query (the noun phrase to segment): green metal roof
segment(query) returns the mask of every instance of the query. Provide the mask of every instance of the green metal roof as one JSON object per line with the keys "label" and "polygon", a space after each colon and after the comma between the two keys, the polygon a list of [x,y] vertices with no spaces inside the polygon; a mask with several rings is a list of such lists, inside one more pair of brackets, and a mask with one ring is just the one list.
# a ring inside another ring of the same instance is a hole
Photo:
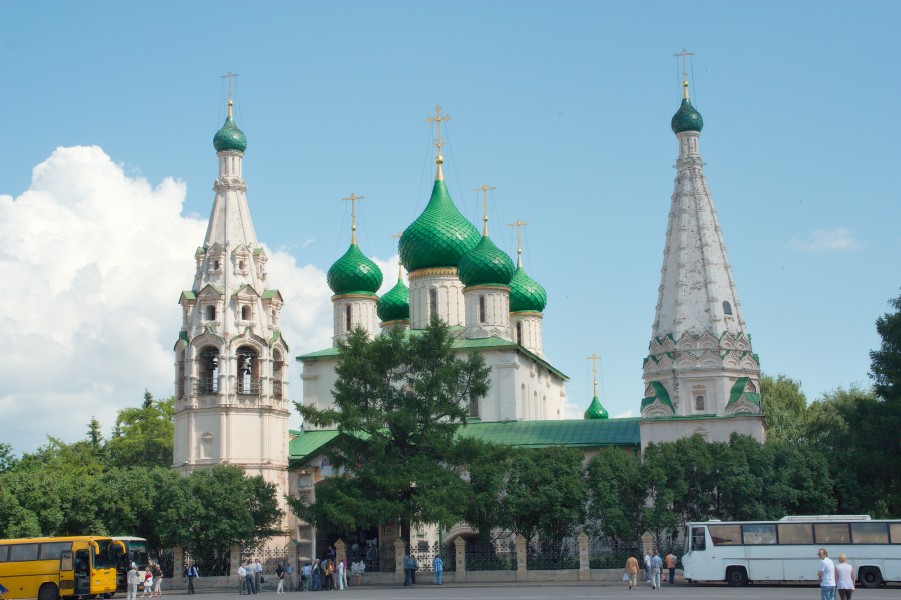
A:
{"label": "green metal roof", "polygon": [[688,98],[683,98],[681,106],[672,118],[671,125],[673,132],[677,134],[686,131],[695,131],[700,132],[703,127],[703,120],[700,114],[692,105]]}
{"label": "green metal roof", "polygon": [[460,212],[454,204],[443,180],[435,180],[430,200],[423,212],[403,233],[398,248],[403,265],[410,272],[420,269],[438,267],[456,267],[461,257],[479,243],[479,232]]}
{"label": "green metal roof", "polygon": [[214,136],[213,142],[216,152],[231,151],[244,152],[247,145],[247,140],[245,135],[236,125],[232,116],[227,116],[224,124]]}
{"label": "green metal roof", "polygon": [[608,411],[603,407],[598,398],[595,394],[589,407],[584,413],[584,419],[608,419],[609,417]]}
{"label": "green metal roof", "polygon": [[[521,448],[542,448],[556,446],[587,448],[613,446],[640,446],[639,418],[622,418],[618,419],[592,420],[511,421],[507,422],[470,422],[456,430],[458,436]],[[310,431],[291,431],[290,435],[297,435],[289,443],[289,462],[293,466],[303,462],[321,451],[340,434],[337,430],[314,430]]]}
{"label": "green metal roof", "polygon": [[196,295],[194,291],[192,290],[185,290],[181,293],[186,299],[191,300],[196,300]]}
{"label": "green metal roof", "polygon": [[547,294],[545,288],[529,276],[524,270],[522,266],[518,266],[510,282],[510,312],[536,312],[541,313],[547,305]]}
{"label": "green metal roof", "polygon": [[377,300],[377,314],[380,320],[384,322],[409,319],[409,289],[400,277],[395,286]]}
{"label": "green metal roof", "polygon": [[486,234],[472,250],[463,255],[459,262],[458,269],[459,278],[466,287],[481,285],[509,285],[514,273],[514,264],[508,255],[497,247]]}
{"label": "green metal roof", "polygon": [[749,377],[740,377],[732,387],[730,393],[730,397],[726,406],[727,408],[738,401],[743,397],[755,405],[760,406],[760,394],[752,392],[745,392],[745,388],[749,380]]}
{"label": "green metal roof", "polygon": [[351,243],[348,249],[330,268],[327,274],[327,283],[335,294],[359,294],[374,295],[382,285],[383,275],[380,268],[371,260],[363,254],[356,243]]}
{"label": "green metal roof", "polygon": [[672,403],[667,390],[663,384],[657,381],[651,381],[650,384],[656,395],[643,398],[641,404],[641,410],[643,411],[648,405],[653,404],[655,400],[659,400],[662,404],[666,406],[675,414],[675,409]]}

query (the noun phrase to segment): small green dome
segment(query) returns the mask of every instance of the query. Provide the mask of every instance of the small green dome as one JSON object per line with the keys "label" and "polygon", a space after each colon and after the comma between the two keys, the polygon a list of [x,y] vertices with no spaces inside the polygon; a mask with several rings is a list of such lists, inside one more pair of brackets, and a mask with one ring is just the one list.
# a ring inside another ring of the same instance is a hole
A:
{"label": "small green dome", "polygon": [[374,295],[382,285],[383,276],[379,267],[361,252],[356,244],[352,243],[344,255],[333,264],[327,274],[327,283],[335,294],[363,294]]}
{"label": "small green dome", "polygon": [[588,420],[597,419],[608,419],[609,417],[607,410],[602,406],[597,396],[594,397],[590,405],[584,414],[584,419]]}
{"label": "small green dome", "polygon": [[224,151],[233,151],[244,152],[246,148],[247,144],[246,136],[236,125],[233,118],[229,115],[221,129],[215,135],[213,141],[214,147],[217,153]]}
{"label": "small green dome", "polygon": [[686,131],[695,131],[700,132],[703,127],[703,120],[701,115],[692,105],[688,98],[683,98],[682,103],[679,109],[672,118],[671,125],[673,132],[677,134]]}
{"label": "small green dome", "polygon": [[542,312],[546,306],[547,302],[547,297],[546,290],[538,283],[526,274],[522,266],[518,266],[510,282],[511,291],[510,294],[510,312]]}
{"label": "small green dome", "polygon": [[403,266],[410,272],[421,269],[439,267],[457,267],[461,257],[479,243],[479,232],[459,211],[451,199],[443,180],[435,180],[429,203],[419,217],[404,231],[399,244],[399,252]]}
{"label": "small green dome", "polygon": [[460,260],[458,268],[458,275],[464,286],[489,285],[509,285],[514,273],[514,266],[512,261],[506,253],[496,247],[489,237],[484,235],[474,249],[465,254]]}
{"label": "small green dome", "polygon": [[397,284],[389,291],[379,298],[377,305],[377,315],[382,322],[401,320],[409,320],[409,288],[404,284],[403,280],[399,278]]}

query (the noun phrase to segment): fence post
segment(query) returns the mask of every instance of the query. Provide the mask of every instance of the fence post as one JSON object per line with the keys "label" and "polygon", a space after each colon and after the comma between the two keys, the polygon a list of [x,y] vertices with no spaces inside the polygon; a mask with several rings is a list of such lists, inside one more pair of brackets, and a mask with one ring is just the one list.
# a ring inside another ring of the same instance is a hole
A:
{"label": "fence post", "polygon": [[454,540],[455,552],[455,566],[454,583],[466,582],[466,559],[465,555],[466,551],[466,541],[462,536],[457,538]]}
{"label": "fence post", "polygon": [[[297,590],[297,582],[300,575],[300,566],[298,560],[298,556],[297,545],[294,543],[289,541],[287,548],[287,560],[293,567],[295,574],[286,577],[288,580],[288,584],[289,590],[293,591]],[[345,566],[349,568],[349,564]]]}
{"label": "fence post", "polygon": [[589,550],[589,537],[583,530],[577,537],[579,553],[579,566],[578,581],[591,581],[591,574]]}
{"label": "fence post", "polygon": [[516,548],[517,564],[516,581],[528,581],[527,555],[527,540],[521,534],[517,534],[515,540]]}
{"label": "fence post", "polygon": [[172,588],[177,589],[183,589],[185,586],[183,581],[184,577],[184,553],[181,546],[175,546],[173,549],[173,565]]}
{"label": "fence post", "polygon": [[229,569],[230,567],[229,575],[237,575],[240,566],[241,554],[241,548],[237,545],[232,545],[230,549],[230,554]]}
{"label": "fence post", "polygon": [[403,569],[405,552],[405,544],[402,538],[396,538],[393,543],[395,556],[395,578],[394,576],[395,583],[403,583],[405,574]]}
{"label": "fence post", "polygon": [[[339,539],[334,544],[336,552],[336,561],[339,562],[344,559],[346,559],[346,544],[343,540]],[[349,565],[345,565],[346,568]]]}
{"label": "fence post", "polygon": [[651,555],[654,545],[654,539],[653,535],[649,532],[645,532],[641,537],[642,546],[642,550],[645,555]]}

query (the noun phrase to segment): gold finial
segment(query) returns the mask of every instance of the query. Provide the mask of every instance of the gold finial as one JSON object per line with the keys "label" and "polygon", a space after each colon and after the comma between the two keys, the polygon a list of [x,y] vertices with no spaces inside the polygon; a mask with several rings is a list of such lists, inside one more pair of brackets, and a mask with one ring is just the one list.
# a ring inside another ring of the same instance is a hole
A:
{"label": "gold finial", "polygon": [[426,117],[426,121],[429,123],[436,123],[436,137],[434,143],[437,150],[437,153],[435,161],[437,166],[436,175],[436,181],[443,181],[443,169],[442,171],[443,158],[441,155],[441,148],[444,144],[444,141],[441,137],[440,131],[442,122],[447,122],[451,120],[451,115],[446,115],[442,116],[441,113],[442,109],[440,105],[436,105],[435,109],[436,117]]}
{"label": "gold finial", "polygon": [[[400,281],[402,278],[402,262],[399,255],[398,262],[398,280]],[[398,231],[397,233],[390,236],[390,238],[399,240],[403,236],[403,231]]]}
{"label": "gold finial", "polygon": [[498,189],[494,186],[488,186],[487,183],[483,183],[482,186],[473,189],[473,191],[483,191],[483,236],[488,237],[488,228],[487,224],[488,222],[487,199],[487,191]]}
{"label": "gold finial", "polygon": [[683,79],[682,83],[683,91],[683,99],[689,99],[688,90],[687,70],[686,61],[688,56],[692,56],[696,53],[692,52],[688,52],[683,48],[681,52],[673,55],[673,56],[682,58],[682,63]]}
{"label": "gold finial", "polygon": [[352,225],[351,229],[352,233],[351,244],[356,244],[355,231],[356,231],[355,218],[355,202],[364,198],[364,196],[357,196],[353,193],[348,197],[340,199],[343,201],[350,201],[352,208]]}
{"label": "gold finial", "polygon": [[228,79],[228,117],[233,117],[233,113],[232,106],[233,108],[232,91],[232,79],[233,79],[239,76],[239,74],[234,73],[229,70],[227,74],[220,77],[223,78]]}
{"label": "gold finial", "polygon": [[518,219],[513,223],[507,225],[511,227],[516,227],[517,235],[517,267],[522,267],[521,253],[522,255],[520,232],[521,234],[521,227],[529,224],[528,222],[524,222]]}
{"label": "gold finial", "polygon": [[592,360],[593,366],[593,385],[594,397],[597,397],[597,370],[596,366],[597,362],[601,357],[594,352],[591,356],[587,357],[588,360]]}

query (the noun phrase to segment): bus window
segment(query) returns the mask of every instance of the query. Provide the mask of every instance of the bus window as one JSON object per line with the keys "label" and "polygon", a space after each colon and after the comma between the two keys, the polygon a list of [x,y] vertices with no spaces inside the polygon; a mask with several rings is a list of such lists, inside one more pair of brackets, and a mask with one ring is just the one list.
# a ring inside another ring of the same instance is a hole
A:
{"label": "bus window", "polygon": [[772,524],[754,524],[752,525],[742,525],[743,544],[753,545],[777,544],[776,531],[776,526]]}
{"label": "bus window", "polygon": [[17,561],[28,561],[37,560],[38,554],[39,544],[35,543],[29,544],[15,544],[10,547],[10,554],[9,558],[10,562]]}
{"label": "bus window", "polygon": [[847,523],[818,523],[814,525],[816,544],[827,544],[850,543],[849,529]]}
{"label": "bus window", "polygon": [[779,544],[813,544],[813,534],[811,524],[787,524],[779,523],[778,528]]}
{"label": "bus window", "polygon": [[715,546],[726,545],[732,545],[741,544],[741,525],[710,525],[709,529],[712,541]]}
{"label": "bus window", "polygon": [[691,551],[704,551],[706,548],[706,541],[704,528],[700,527],[692,528],[691,539]]}
{"label": "bus window", "polygon": [[[0,546],[0,563],[5,562],[7,562],[8,552],[8,546]],[[899,541],[901,541],[901,538],[899,538]]]}
{"label": "bus window", "polygon": [[70,550],[72,546],[72,542],[50,542],[41,544],[40,557],[41,560],[57,560],[60,558],[62,551]]}
{"label": "bus window", "polygon": [[[901,544],[901,523],[891,523],[890,525],[891,543],[897,544]],[[2,551],[0,551],[0,561],[2,561]]]}
{"label": "bus window", "polygon": [[851,533],[854,544],[888,544],[888,531],[885,523],[851,523]]}

